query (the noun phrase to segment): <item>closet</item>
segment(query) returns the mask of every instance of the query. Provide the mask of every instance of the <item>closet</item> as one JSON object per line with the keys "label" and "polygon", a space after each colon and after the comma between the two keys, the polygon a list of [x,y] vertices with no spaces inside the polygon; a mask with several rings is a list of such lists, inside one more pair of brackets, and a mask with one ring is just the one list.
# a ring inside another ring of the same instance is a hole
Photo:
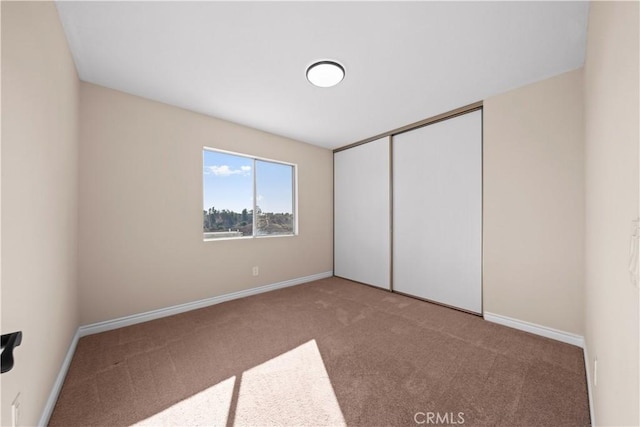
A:
{"label": "closet", "polygon": [[336,151],[334,155],[335,219],[335,275],[478,314],[482,314],[482,116],[481,103],[391,132],[385,137]]}

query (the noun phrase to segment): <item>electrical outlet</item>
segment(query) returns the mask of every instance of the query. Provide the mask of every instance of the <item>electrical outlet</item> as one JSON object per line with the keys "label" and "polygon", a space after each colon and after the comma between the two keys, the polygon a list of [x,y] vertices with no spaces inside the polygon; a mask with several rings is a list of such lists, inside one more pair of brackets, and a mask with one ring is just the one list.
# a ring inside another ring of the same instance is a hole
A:
{"label": "electrical outlet", "polygon": [[11,407],[12,427],[16,427],[19,426],[20,414],[20,393],[18,393],[12,403]]}
{"label": "electrical outlet", "polygon": [[594,382],[594,387],[597,386],[597,373],[598,361],[597,356],[594,360],[594,370],[593,368],[594,375],[593,384]]}
{"label": "electrical outlet", "polygon": [[259,268],[258,266],[254,266],[252,269],[252,272],[253,276],[258,276],[259,274]]}

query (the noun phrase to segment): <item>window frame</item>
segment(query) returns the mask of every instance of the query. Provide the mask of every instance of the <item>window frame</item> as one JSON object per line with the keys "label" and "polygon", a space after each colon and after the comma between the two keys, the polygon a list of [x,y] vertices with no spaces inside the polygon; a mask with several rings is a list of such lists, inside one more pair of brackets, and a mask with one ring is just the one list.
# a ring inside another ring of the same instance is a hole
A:
{"label": "window frame", "polygon": [[[299,235],[298,202],[298,165],[294,163],[241,153],[211,147],[207,146],[203,146],[201,156],[201,164],[204,165],[204,153],[206,151],[241,157],[252,160],[252,195],[252,236],[209,238],[204,238],[204,230],[201,230],[203,242],[237,240],[259,239],[268,238],[294,237]],[[293,232],[288,234],[260,235],[256,234],[257,217],[256,213],[257,201],[257,183],[256,162],[259,161],[288,166],[292,167],[292,196]],[[204,178],[202,175],[202,196],[201,203],[203,202],[205,193],[204,182]],[[205,205],[201,204],[203,210]]]}

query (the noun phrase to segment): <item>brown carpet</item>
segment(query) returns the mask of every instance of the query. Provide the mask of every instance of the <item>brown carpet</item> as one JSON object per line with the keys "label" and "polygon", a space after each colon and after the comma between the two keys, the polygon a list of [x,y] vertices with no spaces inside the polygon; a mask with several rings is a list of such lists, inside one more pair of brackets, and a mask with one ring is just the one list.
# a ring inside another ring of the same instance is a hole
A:
{"label": "brown carpet", "polygon": [[454,425],[555,426],[582,426],[590,424],[583,356],[580,348],[487,322],[482,318],[341,279],[331,278],[228,302],[182,314],[81,338],[50,422],[51,426],[134,425],[337,425],[371,426]]}

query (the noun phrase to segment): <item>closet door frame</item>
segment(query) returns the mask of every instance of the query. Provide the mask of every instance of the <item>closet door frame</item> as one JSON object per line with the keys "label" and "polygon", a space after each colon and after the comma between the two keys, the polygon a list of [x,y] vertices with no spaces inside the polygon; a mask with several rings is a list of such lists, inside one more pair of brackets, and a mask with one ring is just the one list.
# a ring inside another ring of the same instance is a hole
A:
{"label": "closet door frame", "polygon": [[[382,138],[389,137],[389,167],[390,185],[389,189],[390,199],[390,223],[389,227],[390,241],[389,292],[397,293],[403,295],[437,304],[482,317],[484,310],[484,294],[483,290],[484,268],[484,232],[483,228],[484,222],[484,164],[483,119],[481,119],[481,163],[480,167],[481,175],[481,246],[480,263],[481,309],[480,313],[469,311],[462,308],[449,305],[412,295],[402,293],[394,289],[394,267],[393,263],[394,253],[393,245],[394,237],[393,223],[394,219],[393,206],[393,190],[394,186],[393,155],[394,136],[406,132],[446,120],[475,111],[480,110],[483,116],[483,102],[480,101],[434,116],[379,134],[345,146],[335,149],[334,154],[338,152],[364,144],[375,141]],[[334,207],[334,221],[335,219],[335,205]],[[334,252],[334,264],[335,262],[335,250]]]}

